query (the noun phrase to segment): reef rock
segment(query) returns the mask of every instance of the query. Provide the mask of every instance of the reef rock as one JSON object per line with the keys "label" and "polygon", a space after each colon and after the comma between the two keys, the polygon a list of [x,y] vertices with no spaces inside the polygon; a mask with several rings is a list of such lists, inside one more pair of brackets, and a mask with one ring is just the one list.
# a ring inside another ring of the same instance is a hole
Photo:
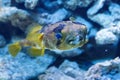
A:
{"label": "reef rock", "polygon": [[119,5],[115,3],[111,3],[109,7],[109,10],[112,17],[113,15],[114,21],[116,21],[120,19],[120,18],[119,14],[120,16],[120,5]]}
{"label": "reef rock", "polygon": [[30,24],[33,22],[30,17],[29,13],[23,10],[19,9],[18,9],[15,7],[2,7],[0,10],[0,22],[11,22],[12,25],[16,27],[18,27],[23,30]]}
{"label": "reef rock", "polygon": [[97,0],[92,7],[88,9],[87,14],[89,18],[90,16],[90,18],[96,14],[104,5],[105,0]]}
{"label": "reef rock", "polygon": [[85,70],[80,69],[79,65],[75,62],[66,60],[60,65],[59,70],[60,70],[66,75],[71,77],[75,79],[76,80],[84,80],[84,78]]}
{"label": "reef rock", "polygon": [[0,47],[4,47],[6,45],[6,41],[4,37],[1,35],[0,36]]}
{"label": "reef rock", "polygon": [[3,55],[6,57],[0,56],[0,80],[27,80],[31,78],[32,77],[34,77],[41,73],[43,73],[46,69],[55,59],[55,57],[49,55],[45,55],[40,57],[34,58],[29,57],[22,53],[20,53],[20,55],[14,58],[9,55]]}
{"label": "reef rock", "polygon": [[18,3],[21,3],[25,1],[26,0],[14,0]]}
{"label": "reef rock", "polygon": [[[99,13],[100,9],[102,9],[105,4],[105,0],[97,0],[91,8],[89,8],[89,10],[87,12],[88,18],[89,18],[93,21],[99,24],[103,27],[107,27],[111,26],[111,25],[114,20],[112,16],[111,15],[104,12],[103,13]],[[107,11],[107,10],[106,9],[106,11]],[[96,25],[96,27],[97,27],[97,26]]]}
{"label": "reef rock", "polygon": [[54,1],[48,0],[40,0],[41,2],[44,6],[46,8],[50,10],[54,11],[60,8],[60,4],[61,6],[62,4],[61,0],[52,0]]}
{"label": "reef rock", "polygon": [[78,64],[76,62],[72,62],[67,60],[65,60],[60,66],[59,68],[54,67],[50,67],[48,70],[46,70],[45,74],[43,74],[39,76],[39,80],[49,80],[47,79],[56,80],[68,80],[66,79],[71,80],[84,80],[84,72],[86,72],[80,69]]}
{"label": "reef rock", "polygon": [[[51,24],[61,21],[67,17],[68,17],[69,13],[70,14],[66,9],[62,8],[57,10],[52,14],[48,13],[45,12],[40,14],[36,14],[36,13],[32,15],[32,18],[40,24],[44,25],[49,24]],[[58,16],[59,16],[59,17],[58,18]]]}
{"label": "reef rock", "polygon": [[98,44],[103,44],[101,45],[106,44],[116,44],[118,42],[120,35],[120,27],[118,23],[118,26],[114,26],[100,30],[101,31],[98,31],[95,37],[97,45]]}
{"label": "reef rock", "polygon": [[15,0],[17,4],[18,3],[24,3],[25,8],[33,10],[37,5],[39,1],[40,0]]}
{"label": "reef rock", "polygon": [[87,12],[88,18],[89,18],[93,21],[101,25],[101,26],[107,28],[105,27],[109,27],[113,25],[114,24],[116,24],[114,23],[120,19],[119,14],[120,16],[120,9],[119,11],[120,7],[118,4],[114,3],[109,4],[108,9],[107,11],[107,9],[104,11],[100,12],[100,10],[104,7],[102,6],[107,6],[105,4],[105,0],[98,0]]}
{"label": "reef rock", "polygon": [[61,0],[62,5],[63,4],[65,8],[72,10],[74,10],[78,7],[86,7],[94,0],[66,0],[68,1],[64,0]]}
{"label": "reef rock", "polygon": [[119,58],[115,58],[114,60],[107,61],[100,63],[98,63],[89,68],[89,69],[86,73],[85,80],[119,80],[120,78],[120,59]]}
{"label": "reef rock", "polygon": [[36,6],[39,0],[25,0],[25,7],[29,9],[34,9]]}
{"label": "reef rock", "polygon": [[0,8],[2,6],[3,7],[7,7],[11,5],[11,0],[0,0]]}
{"label": "reef rock", "polygon": [[50,68],[45,72],[47,73],[39,76],[39,80],[76,80],[66,75],[61,71],[55,67],[52,67]]}

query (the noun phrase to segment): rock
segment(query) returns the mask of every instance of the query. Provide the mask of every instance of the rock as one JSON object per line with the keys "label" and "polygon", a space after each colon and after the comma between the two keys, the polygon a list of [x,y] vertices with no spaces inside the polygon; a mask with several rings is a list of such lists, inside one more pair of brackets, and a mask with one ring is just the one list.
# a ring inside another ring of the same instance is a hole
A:
{"label": "rock", "polygon": [[39,1],[40,0],[15,0],[17,4],[18,3],[24,3],[25,8],[33,10],[37,5]]}
{"label": "rock", "polygon": [[75,22],[78,22],[82,24],[86,25],[88,33],[92,28],[93,26],[90,22],[79,16],[78,15],[75,19]]}
{"label": "rock", "polygon": [[63,73],[65,69],[70,67],[71,68],[76,69],[74,70],[79,70],[80,69],[78,64],[75,62],[73,62],[66,60],[59,66],[59,69],[63,71]]}
{"label": "rock", "polygon": [[27,80],[31,78],[32,77],[34,77],[41,73],[43,73],[52,62],[53,64],[53,62],[55,59],[56,58],[50,55],[45,54],[45,55],[40,57],[34,58],[29,57],[29,56],[24,54],[20,52],[20,54],[16,57],[11,57],[10,55],[0,56],[0,79],[7,80]]}
{"label": "rock", "polygon": [[29,9],[33,9],[32,10],[36,7],[39,0],[25,0],[25,7]]}
{"label": "rock", "polygon": [[[66,9],[62,8],[58,10],[50,16],[48,18],[49,23],[54,23],[60,21],[61,21],[66,18],[69,14],[69,13]],[[58,16],[59,16],[59,17],[58,18]]]}
{"label": "rock", "polygon": [[33,22],[30,17],[29,13],[23,10],[19,9],[18,9],[15,7],[4,7],[0,9],[0,22],[11,22],[12,25],[16,27],[18,27],[23,30],[27,28],[26,27],[32,23]]}
{"label": "rock", "polygon": [[[44,13],[46,12],[39,14],[34,14],[33,13],[32,18],[40,24],[44,25],[48,24],[52,24],[63,20],[64,19],[70,14],[66,9],[62,8],[60,9],[59,9],[52,14],[48,13]],[[58,16],[59,16],[59,17],[58,18]]]}
{"label": "rock", "polygon": [[106,44],[113,44],[118,41],[117,35],[116,37],[112,32],[106,31],[106,29],[104,30],[100,30],[102,31],[97,32],[95,39],[96,39],[96,43],[99,44],[103,44],[101,45]]}
{"label": "rock", "polygon": [[21,3],[25,1],[26,0],[14,0],[18,3]]}
{"label": "rock", "polygon": [[11,0],[0,0],[0,6],[5,7],[12,5],[11,4]]}
{"label": "rock", "polygon": [[57,11],[55,10],[59,9],[62,4],[60,3],[63,3],[59,0],[53,0],[55,1],[47,0],[40,0],[41,2],[44,6],[46,8],[52,11]]}
{"label": "rock", "polygon": [[89,18],[93,21],[101,25],[101,26],[107,28],[105,27],[109,27],[115,24],[116,21],[119,21],[120,17],[119,18],[120,13],[119,8],[120,10],[120,6],[119,5],[115,3],[112,3],[108,6],[107,4],[109,10],[105,9],[107,10],[100,12],[98,11],[102,10],[102,7],[105,6],[107,6],[105,4],[105,0],[98,0],[87,12],[88,18]]}
{"label": "rock", "polygon": [[[105,4],[105,0],[99,0],[97,1],[96,1],[92,7],[88,9],[87,14],[88,18],[89,18],[93,21],[99,24],[104,27],[108,27],[111,26],[112,23],[114,19],[113,18],[110,14],[104,13],[98,13],[98,12]],[[97,27],[97,26],[96,25],[96,27]]]}
{"label": "rock", "polygon": [[75,62],[73,62],[66,60],[59,66],[61,67],[57,68],[53,66],[51,67],[47,70],[46,70],[45,74],[43,74],[39,76],[39,80],[50,80],[48,79],[53,80],[68,80],[66,79],[71,80],[84,80],[84,75],[85,71],[79,68],[79,65]]}
{"label": "rock", "polygon": [[97,33],[95,37],[97,44],[103,44],[101,45],[106,44],[116,44],[118,42],[120,34],[120,29],[119,24],[118,26],[114,26],[104,29],[101,30],[97,32]]}
{"label": "rock", "polygon": [[39,76],[39,80],[76,80],[66,75],[61,71],[55,67],[52,67],[50,68],[45,72],[47,73]]}
{"label": "rock", "polygon": [[0,48],[5,46],[6,45],[6,41],[4,37],[1,35],[0,36]]}
{"label": "rock", "polygon": [[[66,2],[65,0],[60,0],[60,2],[62,3],[66,9],[75,10],[77,7],[87,7],[93,0],[84,0],[83,2],[82,0],[67,0]],[[59,1],[59,0],[58,0]]]}
{"label": "rock", "polygon": [[120,13],[120,5],[119,5],[115,3],[111,3],[109,7],[109,10],[111,14],[111,17],[112,15],[115,20],[113,21],[120,19],[120,15],[119,17]]}
{"label": "rock", "polygon": [[8,48],[7,47],[3,47],[1,48],[0,49],[0,57],[6,56],[8,53]]}
{"label": "rock", "polygon": [[[96,15],[91,17],[90,19],[95,22],[101,25],[102,27],[106,28],[112,26],[112,24],[115,24],[113,23],[114,19],[111,15],[103,13],[100,13]],[[96,25],[95,27],[97,27]]]}
{"label": "rock", "polygon": [[115,59],[109,61],[101,62],[103,63],[98,63],[89,68],[89,69],[86,73],[85,80],[97,80],[95,79],[100,80],[119,80],[120,79],[119,75],[120,77],[120,59],[119,58],[115,58]]}
{"label": "rock", "polygon": [[75,10],[76,9],[78,4],[78,0],[67,0],[69,1],[64,1],[64,7],[68,9]]}
{"label": "rock", "polygon": [[84,77],[85,71],[79,68],[79,65],[75,62],[73,62],[66,60],[60,65],[59,70],[60,70],[65,74],[68,76],[69,76],[75,79],[76,80],[84,80]]}
{"label": "rock", "polygon": [[105,0],[97,0],[92,7],[88,9],[87,13],[88,17],[92,18],[91,17],[93,16],[104,6]]}

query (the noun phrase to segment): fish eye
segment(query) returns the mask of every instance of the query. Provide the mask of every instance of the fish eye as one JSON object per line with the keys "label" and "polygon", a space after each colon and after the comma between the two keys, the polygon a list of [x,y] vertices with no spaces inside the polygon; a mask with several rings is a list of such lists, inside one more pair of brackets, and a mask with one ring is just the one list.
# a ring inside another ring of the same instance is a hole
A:
{"label": "fish eye", "polygon": [[75,40],[70,40],[66,41],[69,42],[67,43],[73,45],[73,41]]}

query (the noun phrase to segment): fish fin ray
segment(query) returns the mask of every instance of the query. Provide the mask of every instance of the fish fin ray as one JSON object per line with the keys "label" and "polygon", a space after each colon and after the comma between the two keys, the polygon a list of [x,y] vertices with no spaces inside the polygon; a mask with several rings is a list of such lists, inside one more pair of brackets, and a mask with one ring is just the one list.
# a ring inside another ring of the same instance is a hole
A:
{"label": "fish fin ray", "polygon": [[10,54],[14,57],[20,52],[21,48],[20,44],[18,43],[20,42],[15,42],[17,43],[11,44],[9,45],[8,48]]}
{"label": "fish fin ray", "polygon": [[32,48],[28,49],[28,54],[33,57],[42,56],[44,54],[44,50],[42,49],[40,49],[36,47],[30,47]]}

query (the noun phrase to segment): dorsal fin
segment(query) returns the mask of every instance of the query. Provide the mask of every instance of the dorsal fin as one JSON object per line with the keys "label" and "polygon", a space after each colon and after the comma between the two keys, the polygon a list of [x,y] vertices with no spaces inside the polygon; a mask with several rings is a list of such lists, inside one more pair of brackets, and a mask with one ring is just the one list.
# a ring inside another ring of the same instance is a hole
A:
{"label": "dorsal fin", "polygon": [[35,33],[41,30],[42,26],[40,24],[36,23],[32,23],[30,26],[29,25],[26,31],[27,34]]}

